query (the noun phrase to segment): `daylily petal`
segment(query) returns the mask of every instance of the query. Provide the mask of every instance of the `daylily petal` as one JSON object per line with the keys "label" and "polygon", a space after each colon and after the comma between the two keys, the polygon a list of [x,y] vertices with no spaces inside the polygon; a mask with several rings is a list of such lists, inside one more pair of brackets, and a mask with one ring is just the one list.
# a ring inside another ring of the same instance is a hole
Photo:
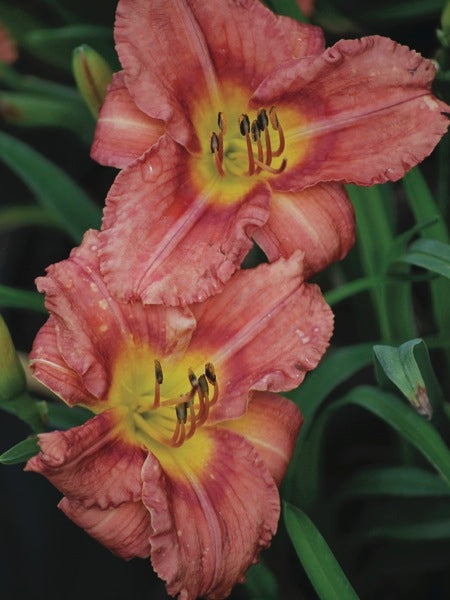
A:
{"label": "daylily petal", "polygon": [[67,498],[62,498],[58,506],[71,520],[115,554],[128,561],[134,557],[147,558],[150,553],[150,546],[149,539],[151,532],[150,519],[148,511],[141,502],[126,502],[117,507],[102,509],[95,507],[86,508],[77,502],[71,501]]}
{"label": "daylily petal", "polygon": [[[119,352],[132,340],[136,343],[151,341],[153,348],[164,355],[181,351],[187,346],[195,323],[188,309],[166,309],[155,307],[149,310],[137,303],[128,305],[120,304],[112,298],[100,274],[97,254],[98,242],[98,232],[88,230],[80,247],[73,250],[69,259],[50,266],[47,270],[47,276],[36,280],[39,291],[46,293],[46,305],[53,318],[57,347],[61,356],[60,363],[64,363],[80,376],[88,393],[101,400],[109,388],[114,362]],[[45,358],[46,350],[38,337],[31,354],[32,368],[39,364],[38,359]],[[72,395],[69,400],[74,403]]]}
{"label": "daylily petal", "polygon": [[315,368],[328,346],[333,329],[333,313],[325,302],[318,286],[304,283],[302,275],[302,253],[296,252],[289,260],[282,259],[269,265],[263,264],[254,269],[238,271],[222,293],[200,304],[191,307],[198,324],[191,341],[190,351],[211,347],[211,359],[217,372],[223,373],[219,384],[222,401],[212,407],[211,420],[224,420],[245,414],[248,389],[276,391],[283,391],[297,387],[304,379],[306,372]]}
{"label": "daylily petal", "polygon": [[277,485],[279,486],[291,459],[299,430],[304,419],[299,410],[293,402],[276,394],[268,392],[251,392],[247,412],[242,418],[220,423],[220,427],[229,429],[241,435],[252,444],[268,468]]}
{"label": "daylily petal", "polygon": [[125,301],[139,299],[148,304],[183,305],[204,300],[207,296],[219,292],[246,255],[251,246],[250,234],[268,218],[270,191],[263,184],[250,194],[228,204],[208,195],[208,190],[198,191],[190,180],[187,162],[187,152],[166,135],[147,154],[118,175],[107,197],[100,240],[101,269],[105,280],[113,294]]}
{"label": "daylily petal", "polygon": [[213,101],[219,98],[220,79],[232,76],[237,81],[253,87],[259,84],[265,76],[282,61],[296,57],[317,54],[323,49],[323,37],[319,28],[311,28],[282,17],[277,17],[256,0],[248,0],[239,3],[228,0],[213,0],[202,2],[178,0],[169,4],[163,0],[155,0],[151,5],[145,0],[119,0],[116,16],[115,39],[120,61],[125,70],[127,86],[138,107],[148,115],[166,121],[169,134],[192,151],[200,150],[190,123],[193,106],[196,101],[207,98]]}
{"label": "daylily petal", "polygon": [[69,405],[82,404],[88,407],[96,404],[97,399],[86,390],[82,377],[67,365],[58,350],[57,341],[56,325],[54,317],[50,316],[48,320],[40,329],[33,343],[33,347],[30,356],[30,365],[33,375],[41,382],[61,398],[65,402]]}
{"label": "daylily petal", "polygon": [[297,249],[304,251],[304,275],[305,279],[322,270],[330,264],[344,258],[355,242],[355,220],[353,207],[342,185],[331,183],[317,185],[298,192],[276,192],[272,193],[269,219],[264,226],[254,231],[253,237],[271,262],[282,256],[288,257]]}
{"label": "daylily petal", "polygon": [[213,447],[207,463],[201,471],[195,470],[187,463],[161,464],[150,454],[143,468],[143,501],[150,512],[153,531],[150,541],[152,565],[160,577],[166,580],[168,593],[172,595],[180,593],[180,600],[200,598],[224,598],[229,594],[233,585],[242,580],[248,567],[255,562],[261,549],[267,547],[276,530],[279,513],[279,498],[276,486],[264,463],[249,443],[239,435],[231,431],[217,429],[199,431]]}
{"label": "daylily petal", "polygon": [[406,171],[429,155],[447,129],[450,121],[441,113],[450,113],[450,107],[433,96],[430,89],[435,70],[433,64],[405,46],[380,36],[371,36],[356,40],[341,40],[319,57],[293,61],[268,77],[255,94],[254,101],[266,105],[270,102],[277,104],[285,96],[295,103],[307,124],[285,133],[289,144],[307,144],[307,150],[302,160],[272,183],[277,189],[290,190],[316,184],[321,181],[337,181],[368,185],[400,179]]}
{"label": "daylily petal", "polygon": [[101,164],[119,168],[125,167],[141,155],[155,143],[164,132],[165,127],[162,121],[150,118],[138,109],[134,101],[129,94],[124,82],[124,72],[114,74],[98,118],[94,139],[91,150],[91,157]]}
{"label": "daylily petal", "polygon": [[141,495],[141,469],[145,458],[146,452],[125,442],[120,434],[119,417],[112,411],[105,411],[80,426],[64,431],[55,431],[38,435],[40,453],[29,460],[24,470],[38,472],[46,477],[58,489],[71,500],[75,501],[85,508],[94,506],[103,509],[126,502],[137,502]]}

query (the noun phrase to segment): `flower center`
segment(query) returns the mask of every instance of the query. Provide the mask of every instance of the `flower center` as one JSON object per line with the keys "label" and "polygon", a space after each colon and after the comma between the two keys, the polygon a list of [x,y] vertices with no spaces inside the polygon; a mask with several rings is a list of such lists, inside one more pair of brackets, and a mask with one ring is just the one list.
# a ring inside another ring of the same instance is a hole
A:
{"label": "flower center", "polygon": [[[154,360],[154,369],[149,368],[149,352],[135,354],[118,363],[110,390],[109,405],[120,407],[123,411],[127,433],[134,443],[153,450],[162,445],[169,448],[179,448],[188,440],[193,437],[196,430],[206,422],[210,409],[218,400],[219,388],[213,363],[204,364],[203,372],[198,368],[194,371],[184,359],[181,364],[170,365],[170,360],[167,361],[166,372],[170,367],[171,377],[165,378],[160,361]],[[190,357],[195,365],[202,364],[194,357]]]}
{"label": "flower center", "polygon": [[[230,142],[224,145],[228,128],[225,113],[219,112],[217,122],[219,132],[213,131],[210,137],[210,148],[218,172],[221,176],[225,176],[227,171],[234,174],[245,174],[249,176],[255,175],[263,171],[274,174],[280,174],[286,167],[288,161],[284,158],[277,167],[272,165],[273,158],[278,157],[282,154],[285,148],[285,139],[283,130],[276,113],[275,107],[273,105],[267,113],[265,107],[258,110],[255,118],[251,123],[248,114],[242,113],[239,117],[236,128],[245,139],[246,152],[242,151],[234,141],[232,135]],[[269,124],[277,137],[277,148],[273,150]]]}

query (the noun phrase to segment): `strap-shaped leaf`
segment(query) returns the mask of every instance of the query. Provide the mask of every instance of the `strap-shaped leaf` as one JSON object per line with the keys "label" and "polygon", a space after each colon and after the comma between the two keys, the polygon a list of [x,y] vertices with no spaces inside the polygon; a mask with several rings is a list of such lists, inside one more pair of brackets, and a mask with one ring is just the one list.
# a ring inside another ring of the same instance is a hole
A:
{"label": "strap-shaped leaf", "polygon": [[101,220],[101,211],[81,188],[60,168],[25,143],[3,132],[0,132],[0,160],[4,161],[23,181],[34,193],[37,201],[41,207],[51,212],[77,244],[80,240],[83,234],[88,228],[98,228]]}
{"label": "strap-shaped leaf", "polygon": [[18,443],[0,455],[0,464],[11,465],[26,462],[30,458],[39,452],[39,448],[36,434]]}
{"label": "strap-shaped leaf", "polygon": [[283,505],[285,525],[296,552],[312,584],[321,600],[357,600],[358,596],[342,570],[338,562],[320,532],[306,514],[298,508],[284,501]]}
{"label": "strap-shaped leaf", "polygon": [[450,245],[437,240],[425,239],[418,239],[410,245],[406,254],[400,259],[404,262],[419,266],[439,274],[450,279]]}

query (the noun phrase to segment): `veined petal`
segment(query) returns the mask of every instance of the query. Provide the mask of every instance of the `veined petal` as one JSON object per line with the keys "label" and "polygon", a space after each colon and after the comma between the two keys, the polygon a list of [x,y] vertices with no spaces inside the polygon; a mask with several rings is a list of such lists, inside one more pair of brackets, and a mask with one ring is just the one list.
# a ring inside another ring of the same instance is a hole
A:
{"label": "veined petal", "polygon": [[234,202],[224,203],[214,197],[214,182],[209,189],[199,190],[191,183],[187,152],[166,135],[147,154],[118,175],[107,197],[100,240],[101,271],[109,288],[119,299],[126,301],[140,299],[147,304],[183,305],[203,300],[210,295],[219,292],[246,255],[251,246],[250,237],[256,227],[261,226],[268,217],[270,197],[269,189],[262,184]]}
{"label": "veined petal", "polygon": [[155,143],[164,132],[165,127],[162,121],[151,118],[137,108],[136,104],[129,94],[124,82],[124,72],[114,74],[98,118],[93,144],[91,148],[91,158],[104,165],[120,168],[125,167],[141,155]]}
{"label": "veined petal", "polygon": [[38,435],[40,453],[29,460],[24,470],[37,472],[43,475],[70,500],[79,503],[85,508],[96,507],[104,509],[127,502],[137,502],[141,495],[141,470],[146,454],[143,450],[126,443],[121,436],[120,417],[112,411],[105,411],[80,426],[64,431],[55,431]]}
{"label": "veined petal", "polygon": [[241,435],[252,444],[268,468],[277,485],[279,486],[292,457],[298,433],[303,422],[303,418],[299,410],[293,402],[276,394],[269,392],[251,392],[247,413],[240,418],[220,423],[220,427],[229,429]]}
{"label": "veined petal", "polygon": [[212,297],[205,302],[191,307],[198,323],[190,345],[190,350],[199,352],[209,347],[212,362],[223,383],[219,385],[222,400],[211,409],[210,421],[218,421],[241,416],[246,410],[248,390],[285,391],[297,387],[304,379],[306,372],[315,368],[328,346],[333,329],[333,314],[323,298],[318,286],[304,283],[302,275],[302,254],[298,250],[289,260],[281,259],[269,265],[263,264],[254,269],[238,271],[220,295]]}
{"label": "veined petal", "polygon": [[301,127],[286,132],[286,143],[293,146],[307,144],[307,149],[302,160],[274,181],[274,187],[281,190],[293,190],[325,181],[353,182],[362,186],[400,179],[406,171],[429,155],[447,129],[450,121],[442,114],[450,112],[450,107],[433,96],[430,90],[435,71],[433,64],[405,46],[380,36],[372,36],[355,40],[341,40],[319,57],[293,61],[268,78],[255,93],[254,100],[264,105],[273,101],[280,109],[284,97],[295,103],[304,120]]}
{"label": "veined petal", "polygon": [[229,0],[211,0],[207,2],[177,0],[169,4],[163,0],[155,0],[150,4],[145,0],[120,0],[116,16],[115,39],[120,61],[126,72],[126,82],[130,92],[140,109],[150,116],[166,121],[169,133],[173,138],[193,151],[200,149],[191,125],[190,120],[194,103],[207,98],[214,104],[220,98],[220,85],[223,80],[232,77],[234,81],[253,87],[259,84],[265,76],[281,62],[296,57],[318,54],[323,48],[323,36],[319,28],[305,26],[290,19],[276,16],[256,0],[237,2]]}
{"label": "veined petal", "polygon": [[[192,315],[188,309],[166,309],[162,307],[145,307],[138,303],[130,304],[120,304],[111,296],[100,274],[97,254],[98,242],[98,232],[88,230],[81,245],[72,251],[70,258],[50,266],[45,277],[41,277],[36,280],[39,291],[46,293],[46,306],[52,315],[56,337],[57,350],[61,357],[61,361],[73,370],[82,380],[88,395],[103,399],[109,387],[116,358],[123,349],[131,344],[147,344],[151,341],[152,348],[163,355],[183,351],[189,343],[192,330],[195,325]],[[57,354],[54,348],[47,350],[38,336],[31,355],[32,369],[46,353]]]}
{"label": "veined petal", "polygon": [[41,382],[61,398],[66,403],[71,406],[78,404],[82,404],[88,407],[96,404],[98,400],[86,390],[82,377],[69,366],[67,364],[62,357],[58,349],[57,337],[55,320],[51,315],[46,323],[40,329],[33,343],[33,347],[30,356],[30,364],[33,375]]}
{"label": "veined petal", "polygon": [[126,560],[136,557],[147,558],[150,553],[150,545],[149,541],[151,530],[149,513],[141,501],[135,502],[125,502],[119,506],[103,509],[94,506],[87,508],[80,504],[63,497],[58,506],[71,520],[115,554]]}
{"label": "veined petal", "polygon": [[344,258],[355,242],[355,220],[353,207],[342,185],[332,183],[315,185],[299,192],[276,192],[272,194],[269,218],[265,225],[255,230],[253,237],[271,262],[282,256],[288,257],[297,249],[304,251],[304,273],[305,279],[322,270],[330,264]]}
{"label": "veined petal", "polygon": [[172,595],[180,594],[180,600],[227,597],[233,585],[243,580],[246,571],[257,559],[260,550],[268,546],[276,530],[279,516],[279,497],[275,483],[264,463],[249,443],[239,435],[229,430],[214,428],[199,432],[212,447],[208,462],[201,471],[193,470],[188,463],[159,463],[150,454],[143,468],[143,501],[150,512],[153,532],[150,539],[152,564],[158,575],[166,581],[168,593]]}

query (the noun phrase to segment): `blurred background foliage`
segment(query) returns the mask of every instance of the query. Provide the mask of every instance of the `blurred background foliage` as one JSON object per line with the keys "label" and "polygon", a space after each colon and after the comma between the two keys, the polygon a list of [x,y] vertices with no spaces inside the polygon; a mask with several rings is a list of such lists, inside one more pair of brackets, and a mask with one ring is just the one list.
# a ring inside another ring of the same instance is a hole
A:
{"label": "blurred background foliage", "polygon": [[[338,598],[388,599],[447,599],[450,595],[450,430],[448,396],[450,380],[450,260],[448,226],[449,186],[449,135],[430,156],[398,183],[367,188],[347,187],[357,215],[358,242],[347,258],[316,277],[336,315],[335,335],[325,359],[299,389],[287,394],[301,407],[305,420],[291,466],[282,487],[283,517],[271,548],[263,554],[262,563],[250,570],[247,583],[236,587],[231,598],[247,600]],[[0,64],[0,286],[2,379],[0,386],[0,449],[3,465],[0,471],[0,595],[4,600],[113,599],[167,598],[164,588],[145,560],[123,561],[112,555],[69,521],[56,507],[61,495],[41,476],[22,472],[24,456],[35,447],[33,437],[17,450],[8,450],[32,433],[50,427],[68,427],[85,420],[81,410],[68,411],[37,386],[27,381],[14,351],[25,361],[36,333],[46,319],[42,299],[35,291],[34,280],[51,263],[65,259],[86,228],[99,226],[103,201],[117,171],[98,165],[88,157],[95,121],[77,90],[72,69],[73,51],[84,44],[98,51],[115,71],[119,68],[112,37],[116,0],[0,0],[0,24],[8,30],[17,47],[17,60]],[[450,102],[450,4],[442,0],[318,0],[307,18],[294,0],[267,1],[272,10],[324,27],[328,45],[338,39],[373,34],[386,35],[417,50],[440,66],[433,91],[442,99]]]}

